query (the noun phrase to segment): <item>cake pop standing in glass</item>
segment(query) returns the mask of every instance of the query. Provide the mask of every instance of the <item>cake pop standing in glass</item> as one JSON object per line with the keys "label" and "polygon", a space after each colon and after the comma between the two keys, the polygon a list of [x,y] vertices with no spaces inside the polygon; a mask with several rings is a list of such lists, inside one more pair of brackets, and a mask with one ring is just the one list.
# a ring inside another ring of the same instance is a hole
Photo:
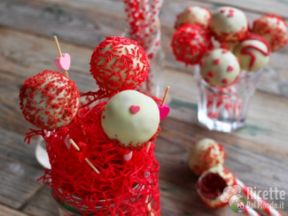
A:
{"label": "cake pop standing in glass", "polygon": [[91,58],[91,71],[98,85],[99,89],[95,92],[82,93],[80,105],[79,98],[79,91],[74,82],[60,72],[45,71],[27,79],[20,90],[20,104],[25,118],[40,129],[27,133],[28,140],[34,135],[41,135],[45,141],[51,166],[40,179],[51,188],[54,199],[59,203],[61,215],[150,215],[160,216],[160,207],[158,177],[159,165],[154,155],[155,141],[160,130],[158,125],[163,117],[162,109],[165,104],[158,98],[146,95],[135,90],[146,79],[149,66],[146,54],[134,41],[120,37],[107,37],[95,50]]}

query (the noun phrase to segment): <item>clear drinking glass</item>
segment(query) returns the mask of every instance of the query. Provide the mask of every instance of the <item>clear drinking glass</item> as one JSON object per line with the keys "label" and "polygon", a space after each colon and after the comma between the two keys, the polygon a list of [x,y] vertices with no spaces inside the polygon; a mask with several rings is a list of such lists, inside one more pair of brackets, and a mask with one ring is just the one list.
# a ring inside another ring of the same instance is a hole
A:
{"label": "clear drinking glass", "polygon": [[232,86],[225,88],[218,88],[209,86],[201,77],[198,72],[198,88],[199,92],[198,105],[198,109],[197,116],[199,124],[209,129],[224,132],[231,132],[244,126],[251,98],[254,94],[257,84],[262,73],[262,71],[252,72],[248,72],[242,71],[238,82]]}

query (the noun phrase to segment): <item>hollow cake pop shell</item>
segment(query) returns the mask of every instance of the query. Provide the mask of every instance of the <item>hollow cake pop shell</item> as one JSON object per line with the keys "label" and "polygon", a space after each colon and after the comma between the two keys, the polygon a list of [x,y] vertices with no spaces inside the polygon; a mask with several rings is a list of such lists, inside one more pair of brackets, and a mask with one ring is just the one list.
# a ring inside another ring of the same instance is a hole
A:
{"label": "hollow cake pop shell", "polygon": [[194,24],[186,24],[178,28],[174,34],[172,40],[171,45],[173,52],[174,55],[178,61],[183,62],[188,65],[198,64],[203,56],[207,51],[207,50],[211,48],[211,36],[208,30],[207,30],[201,26]]}
{"label": "hollow cake pop shell", "polygon": [[211,15],[210,11],[205,8],[196,6],[192,6],[187,8],[179,14],[178,13],[177,18],[175,23],[175,27],[176,29],[183,25],[184,24],[198,24],[206,28],[208,27],[211,17]]}
{"label": "hollow cake pop shell", "polygon": [[158,130],[159,125],[160,121],[160,116],[158,106],[155,101],[151,98],[137,91],[133,90],[127,90],[119,93],[112,97],[106,106],[102,114],[101,124],[107,136],[111,139],[118,140],[120,144],[126,147],[139,147],[143,144],[147,142],[155,135]]}
{"label": "hollow cake pop shell", "polygon": [[210,27],[212,31],[219,40],[223,42],[232,41],[236,41],[242,39],[246,35],[248,28],[248,24],[247,19],[245,15],[241,10],[231,7],[220,7],[212,14]]}
{"label": "hollow cake pop shell", "polygon": [[267,65],[269,61],[270,52],[268,43],[265,39],[260,36],[255,37],[251,36],[253,37],[248,37],[235,47],[234,52],[240,64],[241,69],[247,71],[255,71],[259,70]]}
{"label": "hollow cake pop shell", "polygon": [[34,125],[42,129],[46,129],[51,130],[69,124],[75,116],[78,110],[79,106],[79,91],[75,83],[64,75],[62,73],[48,70],[43,71],[25,80],[20,90],[20,106],[24,115],[25,119]]}
{"label": "hollow cake pop shell", "polygon": [[219,48],[213,50],[205,55],[202,59],[201,64],[201,75],[202,77],[209,85],[217,87],[222,88],[228,87],[236,82],[239,76],[240,72],[240,67],[237,59],[233,53],[225,49],[221,49]]}
{"label": "hollow cake pop shell", "polygon": [[211,168],[202,174],[199,178],[196,184],[196,190],[201,199],[208,207],[212,208],[216,208],[225,207],[230,199],[227,199],[227,195],[228,191],[227,192],[226,188],[234,185],[235,183],[235,178],[233,174],[226,168],[221,165],[218,165]]}
{"label": "hollow cake pop shell", "polygon": [[214,140],[207,138],[206,138],[199,140],[192,148],[189,156],[188,163],[190,168],[196,175],[200,175],[205,171],[219,164],[223,164],[224,162],[225,155],[223,146],[218,143]]}
{"label": "hollow cake pop shell", "polygon": [[97,83],[101,88],[107,91],[113,92],[128,89],[134,89],[139,86],[142,82],[146,80],[149,72],[149,64],[148,59],[143,48],[138,45],[135,41],[122,37],[107,37],[96,47],[91,57],[90,64],[90,68],[91,72]]}
{"label": "hollow cake pop shell", "polygon": [[254,33],[262,35],[269,43],[272,51],[276,51],[281,48],[282,48],[287,44],[288,40],[288,36],[287,25],[284,19],[276,15],[270,14],[261,17],[253,22],[253,25],[252,30]]}

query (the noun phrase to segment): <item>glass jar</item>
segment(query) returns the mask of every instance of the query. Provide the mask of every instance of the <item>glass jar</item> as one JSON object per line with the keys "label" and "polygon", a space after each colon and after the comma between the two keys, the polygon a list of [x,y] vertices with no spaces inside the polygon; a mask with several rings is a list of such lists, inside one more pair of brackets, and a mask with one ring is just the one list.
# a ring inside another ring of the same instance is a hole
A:
{"label": "glass jar", "polygon": [[255,92],[256,86],[263,71],[252,72],[248,72],[242,71],[240,75],[239,81],[235,84],[229,87],[225,88],[220,88],[212,87],[203,80],[198,72],[197,78],[198,90],[199,91],[197,118],[200,125],[204,126],[210,130],[214,130],[224,132],[231,132],[244,126],[244,124],[246,119],[250,101]]}

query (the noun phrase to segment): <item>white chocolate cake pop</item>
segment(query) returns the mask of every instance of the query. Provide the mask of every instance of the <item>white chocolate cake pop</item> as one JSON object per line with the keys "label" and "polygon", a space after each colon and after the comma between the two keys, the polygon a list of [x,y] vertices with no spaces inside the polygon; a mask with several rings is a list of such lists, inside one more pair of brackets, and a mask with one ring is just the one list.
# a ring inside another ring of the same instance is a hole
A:
{"label": "white chocolate cake pop", "polygon": [[256,71],[262,68],[268,64],[270,55],[269,46],[265,40],[261,37],[256,36],[258,37],[252,38],[248,38],[244,40],[239,44],[238,44],[234,50],[234,53],[238,59],[241,67],[241,69],[248,71]]}
{"label": "white chocolate cake pop", "polygon": [[236,57],[233,53],[225,49],[223,49],[217,48],[206,54],[203,58],[201,64],[201,75],[204,80],[210,85],[217,87],[223,88],[228,86],[231,85],[236,82],[238,77],[239,77],[240,71],[240,66]]}
{"label": "white chocolate cake pop", "polygon": [[218,164],[223,164],[224,162],[225,155],[223,146],[218,143],[214,140],[207,138],[206,138],[199,140],[192,148],[189,156],[188,163],[190,168],[196,175],[200,175],[205,171]]}
{"label": "white chocolate cake pop", "polygon": [[102,114],[101,123],[105,133],[110,139],[114,139],[126,147],[138,147],[147,142],[153,137],[157,131],[159,126],[160,120],[160,116],[158,106],[155,101],[151,98],[137,91],[133,90],[127,90],[119,93],[112,97],[106,106]]}
{"label": "white chocolate cake pop", "polygon": [[231,7],[222,7],[218,9],[212,14],[211,21],[211,29],[215,35],[219,40],[223,42],[226,41],[236,41],[243,38],[246,34],[248,29],[248,24],[247,19],[245,15],[241,10]]}
{"label": "white chocolate cake pop", "polygon": [[272,51],[275,51],[279,49],[284,47],[287,43],[288,41],[288,36],[287,25],[285,22],[285,20],[280,17],[276,15],[268,14],[270,15],[265,15],[254,21],[253,24],[252,30],[253,32],[261,35],[267,40],[270,45]]}
{"label": "white chocolate cake pop", "polygon": [[44,71],[33,76],[27,79],[22,86],[20,90],[20,105],[25,119],[41,129],[46,129],[51,130],[69,124],[75,116],[78,110],[79,106],[79,91],[75,83],[60,72],[45,70]]}
{"label": "white chocolate cake pop", "polygon": [[206,28],[207,27],[208,27],[211,17],[211,13],[206,9],[202,7],[196,6],[192,6],[187,8],[178,15],[175,23],[175,27],[176,29],[180,27],[181,25],[186,24],[198,24]]}

